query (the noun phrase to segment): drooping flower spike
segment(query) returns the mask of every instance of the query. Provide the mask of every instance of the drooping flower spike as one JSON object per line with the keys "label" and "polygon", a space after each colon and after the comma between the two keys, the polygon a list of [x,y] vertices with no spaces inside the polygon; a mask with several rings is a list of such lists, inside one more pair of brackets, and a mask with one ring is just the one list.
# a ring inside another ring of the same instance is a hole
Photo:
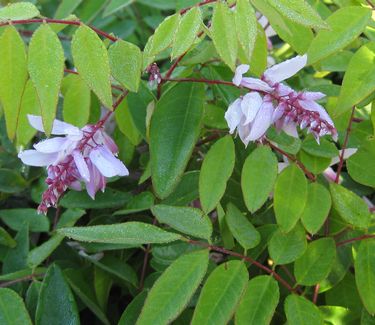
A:
{"label": "drooping flower spike", "polygon": [[280,82],[289,78],[302,69],[307,64],[307,55],[303,56],[297,56],[289,60],[273,66],[265,71],[261,79],[242,76],[251,68],[247,65],[241,65],[237,67],[233,80],[233,84],[252,90],[248,94],[236,100],[229,106],[225,115],[231,134],[237,129],[238,134],[245,145],[251,141],[255,141],[263,137],[270,126],[274,124],[278,130],[284,130],[287,134],[297,137],[297,125],[302,129],[307,128],[308,132],[313,134],[318,143],[320,137],[329,134],[337,141],[337,133],[332,120],[323,107],[315,101],[325,97],[324,93],[316,92],[298,92]]}
{"label": "drooping flower spike", "polygon": [[[42,141],[34,145],[35,150],[29,150],[21,151],[18,156],[26,165],[35,166],[46,166],[48,175],[46,181],[48,187],[42,196],[42,201],[37,209],[41,213],[46,213],[49,207],[54,206],[55,208],[59,199],[68,187],[78,190],[82,190],[82,183],[85,183],[88,194],[94,199],[96,193],[99,189],[104,191],[106,186],[106,178],[116,176],[127,176],[129,173],[126,167],[116,156],[118,148],[110,136],[104,132],[102,128],[95,125],[88,125],[80,129],[70,124],[55,119],[51,133],[54,135],[62,135],[62,137],[56,137]],[[44,132],[41,116],[28,115],[29,123],[37,130]]]}

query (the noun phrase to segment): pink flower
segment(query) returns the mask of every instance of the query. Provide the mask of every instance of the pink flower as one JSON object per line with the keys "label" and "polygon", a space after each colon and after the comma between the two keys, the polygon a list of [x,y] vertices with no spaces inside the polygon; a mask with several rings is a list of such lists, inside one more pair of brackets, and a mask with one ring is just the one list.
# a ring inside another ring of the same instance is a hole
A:
{"label": "pink flower", "polygon": [[[96,125],[88,125],[81,129],[67,123],[55,119],[53,124],[52,135],[64,135],[61,137],[56,137],[42,141],[34,145],[35,150],[29,150],[21,151],[18,156],[25,164],[32,166],[46,166],[48,175],[46,181],[48,188],[43,194],[41,203],[38,208],[39,212],[46,213],[49,206],[56,206],[59,199],[68,187],[77,190],[81,190],[81,184],[85,183],[88,194],[94,199],[96,193],[99,189],[104,191],[106,184],[106,178],[116,176],[127,176],[129,173],[126,167],[116,156],[118,149],[113,140],[105,133],[100,124]],[[44,132],[41,116],[28,115],[29,122],[37,130]]]}
{"label": "pink flower", "polygon": [[[283,130],[288,134],[298,138],[297,125],[302,129],[307,128],[308,132],[313,134],[318,142],[320,137],[329,134],[336,140],[338,135],[333,122],[323,107],[315,102],[325,96],[322,92],[298,92],[280,82],[291,77],[303,68],[306,64],[307,60],[307,56],[297,56],[294,58],[273,66],[265,71],[261,79],[242,76],[249,70],[249,65],[241,65],[237,67],[233,80],[233,84],[247,88],[253,91],[238,99],[230,105],[225,115],[231,134],[236,128],[241,139],[246,146],[251,141],[257,140],[263,137],[269,127],[274,124],[278,130]],[[270,120],[270,113],[272,116]]]}

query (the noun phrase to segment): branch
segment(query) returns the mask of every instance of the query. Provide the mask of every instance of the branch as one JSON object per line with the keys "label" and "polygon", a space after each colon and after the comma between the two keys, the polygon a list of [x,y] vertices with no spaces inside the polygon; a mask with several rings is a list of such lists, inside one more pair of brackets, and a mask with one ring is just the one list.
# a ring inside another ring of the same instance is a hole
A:
{"label": "branch", "polygon": [[340,157],[340,159],[336,175],[335,183],[339,184],[340,175],[343,167],[344,161],[344,157],[346,148],[348,143],[349,137],[351,130],[354,116],[355,110],[355,106],[353,106],[352,111],[346,133]]}
{"label": "branch", "polygon": [[194,7],[199,7],[210,4],[211,3],[217,2],[219,0],[205,0],[193,6],[188,7],[181,10],[180,9],[180,14],[183,15],[188,11]]}
{"label": "branch", "polygon": [[[73,25],[80,26],[85,24],[77,20],[67,20],[55,19],[43,18],[41,19],[33,19],[17,20],[13,20],[5,22],[0,23],[0,27],[8,25],[28,24],[39,23],[63,24],[66,25]],[[115,42],[120,39],[107,33],[95,27],[91,26],[88,26],[99,35],[110,40],[114,42]]]}
{"label": "branch", "polygon": [[10,286],[17,283],[29,280],[33,280],[36,277],[41,277],[45,275],[43,274],[31,274],[17,279],[4,282],[0,284],[0,288],[2,288]]}
{"label": "branch", "polygon": [[278,152],[285,156],[290,160],[296,163],[309,179],[314,182],[316,181],[316,176],[308,170],[304,164],[295,157],[287,153],[281,149],[271,143],[270,141],[266,140],[265,142],[273,149]]}
{"label": "branch", "polygon": [[375,238],[375,235],[363,235],[361,236],[349,239],[336,243],[336,247],[339,247],[347,244],[350,243],[363,240],[366,239]]}
{"label": "branch", "polygon": [[207,248],[210,250],[222,253],[226,255],[228,255],[240,258],[256,266],[271,275],[286,288],[291,292],[296,293],[298,292],[287,282],[279,275],[276,272],[260,263],[247,256],[242,255],[242,254],[231,251],[224,248],[207,244],[208,243],[192,240],[187,241],[191,244],[196,245]]}

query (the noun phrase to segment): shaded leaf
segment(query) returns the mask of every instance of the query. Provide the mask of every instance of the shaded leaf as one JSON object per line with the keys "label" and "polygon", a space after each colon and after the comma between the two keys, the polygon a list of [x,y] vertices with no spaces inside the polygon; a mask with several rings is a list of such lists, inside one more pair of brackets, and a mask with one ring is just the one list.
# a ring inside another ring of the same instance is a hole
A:
{"label": "shaded leaf", "polygon": [[304,173],[295,165],[290,165],[281,172],[276,181],[274,193],[274,208],[277,222],[283,231],[288,232],[293,228],[303,213],[307,197],[307,182]]}
{"label": "shaded leaf", "polygon": [[149,243],[165,243],[177,240],[181,238],[181,236],[177,234],[168,232],[152,225],[140,222],[125,222],[127,223],[118,224],[94,226],[81,227],[61,228],[57,232],[74,240],[90,242],[116,244],[133,244],[135,245]]}
{"label": "shaded leaf", "polygon": [[305,298],[295,295],[289,295],[285,301],[285,312],[287,317],[288,323],[292,324],[307,325],[323,325],[323,317],[317,306]]}
{"label": "shaded leaf", "polygon": [[165,93],[157,104],[151,120],[150,137],[150,152],[151,158],[152,180],[156,194],[161,198],[166,198],[176,187],[184,171],[194,147],[196,141],[199,135],[201,122],[203,117],[204,85],[190,83],[182,84],[182,83],[173,87]]}
{"label": "shaded leaf", "polygon": [[235,150],[233,141],[231,136],[227,136],[220,139],[214,144],[211,147],[204,159],[201,169],[199,181],[199,187],[200,199],[203,210],[207,213],[213,210],[217,205],[225,192],[227,182],[233,171],[235,160]]}
{"label": "shaded leaf", "polygon": [[255,149],[247,158],[243,166],[241,178],[241,185],[245,203],[250,212],[254,212],[260,208],[267,200],[273,188],[278,172],[277,161],[275,154],[266,145]]}
{"label": "shaded leaf", "polygon": [[270,324],[278,304],[280,295],[277,281],[270,276],[262,275],[264,276],[258,276],[250,280],[238,307],[235,316],[235,324],[238,325],[249,324],[266,325]]}
{"label": "shaded leaf", "polygon": [[35,320],[36,325],[46,325],[62,323],[67,324],[80,324],[79,316],[77,306],[74,297],[64,276],[60,268],[56,265],[49,266],[49,268],[44,278],[41,289],[37,307]]}
{"label": "shaded leaf", "polygon": [[[196,325],[214,324],[217,325],[226,324],[230,320],[239,301],[246,287],[248,280],[248,272],[244,263],[240,261],[229,261],[218,266],[210,275],[204,285],[197,303],[191,324]],[[214,300],[215,304],[211,304]]]}
{"label": "shaded leaf", "polygon": [[210,240],[212,232],[212,224],[209,218],[200,210],[195,208],[187,207],[176,207],[164,205],[157,205],[151,208],[152,212],[160,223],[164,223],[170,226],[174,229],[186,234],[205,239]]}
{"label": "shaded leaf", "polygon": [[230,230],[234,237],[240,244],[245,250],[252,248],[258,245],[261,239],[259,233],[251,223],[241,212],[236,206],[231,203],[227,204],[227,211],[225,216],[225,220]]}
{"label": "shaded leaf", "polygon": [[202,280],[206,272],[208,264],[208,250],[200,250],[198,251],[186,254],[180,257],[168,267],[155,283],[151,289],[148,295],[141,313],[137,322],[138,325],[159,324],[167,324],[174,320],[183,310],[186,306]]}
{"label": "shaded leaf", "polygon": [[3,325],[12,325],[17,324],[28,325],[32,325],[32,323],[29,315],[22,299],[17,293],[10,289],[6,288],[0,288],[0,323]]}

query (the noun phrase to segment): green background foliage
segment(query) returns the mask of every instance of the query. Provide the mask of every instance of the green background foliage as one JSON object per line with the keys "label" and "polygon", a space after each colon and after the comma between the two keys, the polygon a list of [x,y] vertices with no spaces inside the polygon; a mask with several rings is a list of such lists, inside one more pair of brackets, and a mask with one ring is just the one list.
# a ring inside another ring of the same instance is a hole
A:
{"label": "green background foliage", "polygon": [[[228,324],[373,324],[375,320],[375,225],[374,221],[375,183],[375,39],[374,2],[363,0],[231,0],[227,1],[171,0],[36,0],[21,2],[1,0],[0,13],[0,324]],[[123,94],[127,95],[106,127],[119,147],[119,157],[130,170],[130,177],[109,179],[106,190],[93,200],[84,192],[68,191],[60,201],[57,209],[51,208],[47,215],[37,215],[36,208],[45,189],[46,170],[22,165],[16,154],[45,137],[28,125],[27,114],[41,115],[47,136],[51,132],[53,120],[57,118],[79,127],[97,123]],[[271,127],[264,140],[244,146],[237,136],[229,134],[224,114],[229,104],[247,91],[230,85],[234,70],[238,64],[250,64],[250,76],[260,77],[268,65],[305,53],[309,56],[307,66],[287,82],[296,90],[319,91],[328,95],[320,101],[332,118],[338,131],[338,142],[325,135],[319,143],[303,130],[296,139]],[[161,85],[148,85],[149,65],[155,61],[161,70]]]}

